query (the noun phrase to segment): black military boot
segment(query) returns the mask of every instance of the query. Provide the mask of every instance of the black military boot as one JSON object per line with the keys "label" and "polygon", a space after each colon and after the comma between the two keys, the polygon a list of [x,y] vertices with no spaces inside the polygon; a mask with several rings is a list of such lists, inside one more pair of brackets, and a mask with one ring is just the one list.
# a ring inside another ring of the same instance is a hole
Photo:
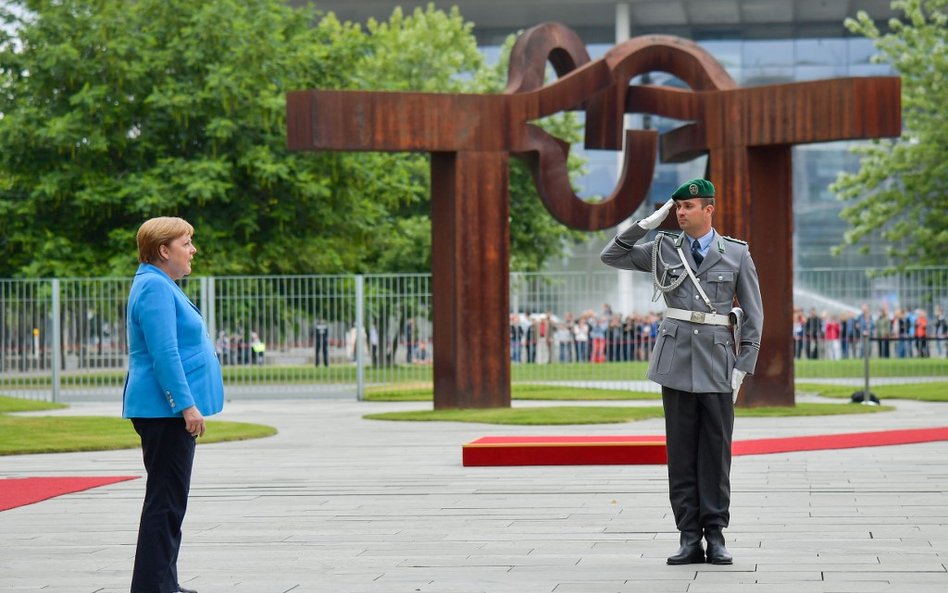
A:
{"label": "black military boot", "polygon": [[667,565],[678,565],[698,563],[705,563],[705,557],[704,550],[701,543],[701,535],[700,531],[682,531],[680,538],[680,547],[675,554],[667,558]]}
{"label": "black military boot", "polygon": [[733,557],[728,551],[725,545],[725,540],[721,528],[713,527],[705,529],[705,537],[708,546],[707,551],[707,562],[716,565],[731,565],[733,562]]}

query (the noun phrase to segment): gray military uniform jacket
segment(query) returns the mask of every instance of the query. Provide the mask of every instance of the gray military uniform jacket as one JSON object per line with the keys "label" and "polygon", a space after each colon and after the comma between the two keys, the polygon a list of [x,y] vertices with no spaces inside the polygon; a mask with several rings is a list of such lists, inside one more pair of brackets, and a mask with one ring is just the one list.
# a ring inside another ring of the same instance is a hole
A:
{"label": "gray military uniform jacket", "polygon": [[[697,267],[687,245],[682,249],[686,265],[690,266],[718,314],[727,315],[732,307],[735,296],[744,313],[740,353],[736,356],[732,329],[726,326],[702,324],[666,318],[661,324],[649,364],[648,378],[663,386],[691,393],[723,393],[731,391],[730,378],[733,367],[753,374],[758,356],[763,319],[762,303],[757,272],[746,243],[715,233],[711,246],[701,265]],[[613,239],[602,251],[601,260],[610,267],[651,272],[654,241],[635,245],[648,232],[636,223]],[[656,260],[658,279],[665,275],[664,286],[686,274],[676,247],[682,244],[684,237],[663,233],[659,256]],[[690,311],[711,312],[692,281],[687,278],[676,288],[664,294],[666,306]]]}

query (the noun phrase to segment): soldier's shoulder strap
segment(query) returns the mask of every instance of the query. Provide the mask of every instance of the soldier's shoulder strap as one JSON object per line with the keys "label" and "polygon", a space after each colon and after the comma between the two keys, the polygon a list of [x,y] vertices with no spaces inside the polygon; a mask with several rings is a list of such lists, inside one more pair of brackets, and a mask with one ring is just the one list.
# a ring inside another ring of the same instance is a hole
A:
{"label": "soldier's shoulder strap", "polygon": [[741,244],[746,246],[748,242],[728,236],[721,236],[726,240],[735,243]]}
{"label": "soldier's shoulder strap", "polygon": [[674,247],[678,247],[682,245],[684,237],[683,233],[674,233],[666,231],[658,231],[656,238],[660,237],[671,240],[673,243]]}

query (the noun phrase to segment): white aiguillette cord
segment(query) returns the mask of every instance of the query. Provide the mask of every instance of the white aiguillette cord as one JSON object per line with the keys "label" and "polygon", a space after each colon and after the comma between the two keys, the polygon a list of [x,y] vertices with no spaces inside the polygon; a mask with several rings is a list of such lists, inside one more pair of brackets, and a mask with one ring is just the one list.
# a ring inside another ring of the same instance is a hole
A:
{"label": "white aiguillette cord", "polygon": [[[675,289],[685,280],[686,276],[682,275],[677,279],[668,285],[662,285],[669,271],[674,270],[680,267],[687,267],[682,257],[682,264],[674,266],[670,266],[661,256],[660,251],[660,245],[663,238],[663,234],[658,234],[653,244],[652,257],[652,267],[654,291],[653,292],[652,302],[657,301],[661,293],[669,292]],[[657,264],[660,259],[663,267],[663,274],[660,281],[657,273]]]}

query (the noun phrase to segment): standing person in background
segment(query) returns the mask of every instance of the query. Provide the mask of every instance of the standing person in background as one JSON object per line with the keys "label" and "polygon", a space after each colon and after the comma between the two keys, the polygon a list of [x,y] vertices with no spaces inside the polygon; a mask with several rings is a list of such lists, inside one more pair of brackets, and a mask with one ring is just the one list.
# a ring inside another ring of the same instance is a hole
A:
{"label": "standing person in background", "polygon": [[898,358],[905,358],[907,353],[907,348],[906,344],[908,327],[904,312],[900,307],[895,310],[892,327],[896,343],[896,354]]}
{"label": "standing person in background", "polygon": [[575,339],[575,331],[576,322],[572,313],[567,311],[564,316],[564,321],[565,327],[569,335],[569,350],[566,362],[573,362],[577,361],[577,354],[578,348]]}
{"label": "standing person in background", "polygon": [[946,339],[948,339],[948,321],[941,306],[936,306],[934,310],[935,316],[933,329],[933,333],[935,338],[937,356],[942,357],[948,350],[948,345],[945,344]]}
{"label": "standing person in background", "polygon": [[848,359],[851,357],[853,341],[854,324],[850,313],[844,311],[840,316],[839,322],[840,328],[840,334],[841,356],[844,359]]}
{"label": "standing person in background", "polygon": [[329,330],[328,325],[324,319],[320,318],[314,326],[314,338],[315,360],[315,365],[317,368],[320,364],[320,354],[325,365],[329,367],[328,354],[328,336]]}
{"label": "standing person in background", "polygon": [[379,367],[379,333],[377,328],[374,324],[370,326],[369,335],[369,342],[371,354],[372,367]]}
{"label": "standing person in background", "polygon": [[586,321],[585,316],[581,316],[574,327],[574,338],[576,349],[576,361],[582,363],[588,362],[589,358],[588,354],[589,334],[590,329]]}
{"label": "standing person in background", "polygon": [[880,312],[875,324],[878,341],[879,355],[882,358],[890,358],[890,340],[892,332],[892,321],[888,313],[886,306],[883,306]]}
{"label": "standing person in background", "polygon": [[621,361],[631,361],[635,360],[635,343],[637,338],[636,333],[636,327],[634,315],[627,315],[624,320],[622,327],[622,340]]}
{"label": "standing person in background", "polygon": [[804,330],[806,318],[803,314],[801,309],[795,307],[793,314],[793,326],[794,354],[795,358],[799,360],[802,356],[804,340]]}
{"label": "standing person in background", "polygon": [[510,333],[511,355],[511,361],[517,363],[521,362],[521,345],[523,337],[523,329],[520,323],[519,315],[515,313],[510,315]]}
{"label": "standing person in background", "polygon": [[[719,235],[712,226],[715,188],[708,180],[696,178],[680,186],[659,210],[620,233],[602,250],[601,260],[612,267],[652,272],[657,289],[663,293],[667,307],[648,371],[649,379],[661,385],[665,417],[670,501],[680,535],[680,548],[666,562],[673,565],[694,563],[731,564],[733,560],[725,545],[723,531],[729,524],[731,450],[735,404],[744,376],[755,370],[763,325],[763,310],[757,272],[746,242]],[[654,241],[635,245],[649,231],[657,228],[674,207],[682,235],[659,233]],[[742,330],[735,345],[734,319],[743,319]],[[733,308],[735,297],[743,310]],[[702,536],[707,544],[707,556],[702,545]]]}
{"label": "standing person in background", "polygon": [[526,324],[524,330],[524,339],[526,354],[526,362],[533,365],[536,361],[536,355],[538,338],[537,336],[538,332],[537,323],[532,317],[532,313],[528,311],[526,318]]}
{"label": "standing person in background", "polygon": [[[855,350],[857,358],[861,358],[871,355],[871,341],[873,337],[873,321],[867,304],[862,304],[860,313],[856,318],[854,324],[854,336],[856,340]],[[870,349],[870,353],[865,353],[864,350],[868,346]]]}
{"label": "standing person in background", "polygon": [[123,417],[130,419],[140,438],[147,477],[135,555],[131,593],[197,593],[181,586],[178,579],[177,560],[182,538],[181,528],[187,507],[196,440],[206,432],[205,417],[222,411],[224,393],[220,363],[199,311],[175,282],[191,273],[191,261],[197,251],[192,242],[193,227],[181,218],[160,217],[148,220],[138,229],[137,240],[140,265],[131,286],[127,309],[129,368],[123,396]]}
{"label": "standing person in background", "polygon": [[554,336],[559,354],[558,362],[563,363],[571,362],[572,357],[572,337],[568,324],[564,321],[556,324],[556,328]]}
{"label": "standing person in background", "polygon": [[263,364],[266,350],[266,345],[259,335],[257,331],[252,331],[251,334],[250,344],[251,352],[251,360],[253,364]]}
{"label": "standing person in background", "polygon": [[916,345],[919,357],[924,358],[929,358],[928,335],[928,327],[927,312],[922,308],[918,308],[916,315],[915,331]]}
{"label": "standing person in background", "polygon": [[592,343],[592,352],[590,358],[591,362],[597,363],[605,362],[605,357],[606,337],[608,326],[608,322],[605,317],[600,317],[590,316],[590,336]]}
{"label": "standing person in background", "polygon": [[410,364],[412,363],[415,354],[416,342],[416,338],[415,325],[413,319],[409,318],[405,324],[406,363]]}
{"label": "standing person in background", "polygon": [[622,331],[621,315],[613,315],[608,321],[608,325],[606,337],[606,360],[609,362],[621,361]]}
{"label": "standing person in background", "polygon": [[835,315],[831,316],[824,312],[825,326],[825,338],[827,357],[831,360],[841,360],[840,328],[840,324]]}
{"label": "standing person in background", "polygon": [[554,325],[551,312],[547,310],[539,321],[538,326],[538,347],[537,364],[543,364],[552,363],[554,356]]}
{"label": "standing person in background", "polygon": [[904,318],[906,326],[904,333],[907,357],[911,358],[915,356],[914,352],[915,348],[915,330],[917,318],[915,311],[907,308],[904,313]]}
{"label": "standing person in background", "polygon": [[653,334],[654,322],[655,316],[651,313],[641,317],[639,329],[640,335],[639,348],[640,360],[645,361],[650,360],[652,349],[654,343]]}
{"label": "standing person in background", "polygon": [[821,324],[815,308],[811,308],[809,315],[806,320],[805,327],[805,334],[807,355],[809,359],[817,359],[819,356],[819,343],[821,335]]}
{"label": "standing person in background", "polygon": [[220,330],[215,344],[217,353],[222,366],[228,364],[230,357],[230,338],[225,330]]}

